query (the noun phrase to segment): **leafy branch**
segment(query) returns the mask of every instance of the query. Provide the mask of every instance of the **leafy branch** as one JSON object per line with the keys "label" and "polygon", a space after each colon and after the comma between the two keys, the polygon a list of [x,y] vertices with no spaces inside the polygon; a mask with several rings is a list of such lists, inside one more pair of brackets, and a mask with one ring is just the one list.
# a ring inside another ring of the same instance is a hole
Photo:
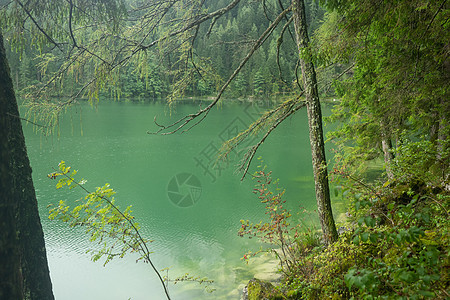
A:
{"label": "leafy branch", "polygon": [[[142,256],[137,260],[142,260],[150,265],[156,274],[164,289],[166,297],[170,300],[168,289],[164,282],[164,279],[156,268],[150,257],[151,252],[147,246],[148,240],[143,238],[139,231],[139,225],[134,221],[134,217],[131,214],[131,206],[129,206],[122,212],[116,204],[113,196],[116,192],[107,184],[102,187],[98,187],[94,193],[89,191],[83,186],[86,180],[76,181],[75,177],[77,170],[71,170],[71,167],[66,167],[65,161],[61,161],[59,165],[59,170],[48,175],[49,178],[54,179],[60,178],[56,185],[58,189],[66,186],[72,189],[79,186],[87,195],[83,198],[79,200],[81,204],[72,209],[61,199],[58,205],[50,210],[50,219],[58,219],[64,222],[69,223],[71,227],[82,226],[87,228],[86,232],[91,234],[91,242],[98,241],[98,243],[104,245],[102,249],[93,254],[93,261],[95,261],[106,255],[105,265],[116,256],[123,257],[128,253],[133,252],[137,252]],[[107,243],[113,241],[111,245]],[[114,250],[116,246],[119,250]]]}

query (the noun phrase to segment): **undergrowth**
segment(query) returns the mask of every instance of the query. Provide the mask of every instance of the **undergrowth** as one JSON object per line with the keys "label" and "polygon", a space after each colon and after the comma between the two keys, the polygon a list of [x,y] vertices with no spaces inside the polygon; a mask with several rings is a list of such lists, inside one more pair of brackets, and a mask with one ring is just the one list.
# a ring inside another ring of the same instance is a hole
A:
{"label": "undergrowth", "polygon": [[[337,242],[327,247],[319,243],[311,247],[307,236],[300,234],[295,235],[289,270],[280,265],[285,276],[270,299],[449,299],[450,266],[449,245],[449,221],[450,197],[447,167],[414,165],[413,155],[418,155],[413,148],[401,148],[402,153],[396,153],[396,157],[407,157],[408,159],[398,159],[394,169],[395,175],[394,179],[368,183],[357,177],[343,167],[335,168],[333,173],[341,194],[351,203],[345,223],[341,225],[339,238]],[[416,161],[423,165],[424,158],[421,152],[422,159]]]}

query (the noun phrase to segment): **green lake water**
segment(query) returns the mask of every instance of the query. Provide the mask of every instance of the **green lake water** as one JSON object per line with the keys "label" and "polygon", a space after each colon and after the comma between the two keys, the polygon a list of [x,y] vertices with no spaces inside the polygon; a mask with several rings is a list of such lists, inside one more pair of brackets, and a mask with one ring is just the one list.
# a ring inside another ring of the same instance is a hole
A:
{"label": "green lake water", "polygon": [[[179,104],[171,113],[163,103],[101,102],[96,109],[84,102],[73,108],[62,117],[58,136],[46,137],[34,133],[31,125],[24,128],[44,232],[54,293],[57,300],[148,299],[164,299],[163,291],[150,266],[136,260],[134,256],[114,260],[104,267],[102,262],[93,262],[85,251],[92,246],[83,230],[71,229],[60,221],[49,221],[47,205],[62,200],[75,200],[83,196],[81,191],[55,190],[55,181],[46,178],[62,159],[79,171],[79,176],[87,179],[86,188],[91,190],[108,182],[117,192],[116,201],[122,208],[131,205],[145,237],[154,241],[150,245],[153,261],[159,270],[170,266],[169,277],[174,278],[185,273],[208,277],[216,282],[211,286],[217,290],[211,295],[194,283],[180,283],[169,287],[172,299],[239,299],[243,285],[256,274],[262,277],[270,277],[271,259],[267,257],[246,264],[240,259],[247,250],[259,250],[256,241],[238,237],[241,218],[253,221],[265,220],[264,208],[253,193],[254,183],[249,176],[243,182],[234,171],[240,155],[231,155],[228,164],[218,166],[214,164],[216,153],[222,142],[245,129],[266,107],[240,103],[230,103],[213,110],[203,122],[188,132],[166,136],[150,135],[145,132],[158,130],[153,121],[156,115],[159,123],[165,124],[197,109],[199,104]],[[300,111],[293,117],[288,119],[266,140],[258,154],[286,190],[287,207],[297,212],[300,207],[311,211],[315,209],[314,190],[306,112]],[[342,203],[334,199],[335,215],[342,211]],[[259,163],[255,158],[252,167],[253,172]],[[303,218],[294,213],[294,218]],[[324,108],[326,115],[330,109]]]}

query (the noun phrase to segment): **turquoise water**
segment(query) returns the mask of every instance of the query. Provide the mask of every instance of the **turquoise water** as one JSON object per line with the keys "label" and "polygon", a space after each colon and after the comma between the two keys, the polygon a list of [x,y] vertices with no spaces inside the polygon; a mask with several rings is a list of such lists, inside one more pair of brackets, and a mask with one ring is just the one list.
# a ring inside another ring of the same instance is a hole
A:
{"label": "turquoise water", "polygon": [[[271,258],[262,258],[247,265],[240,259],[247,250],[257,250],[259,246],[255,241],[237,237],[241,219],[257,221],[265,219],[264,208],[253,193],[254,183],[249,176],[243,182],[234,171],[240,155],[231,155],[229,164],[214,166],[215,155],[222,142],[248,126],[266,107],[239,103],[225,104],[211,112],[204,122],[185,133],[166,136],[146,134],[157,129],[153,121],[156,115],[159,123],[167,123],[196,110],[199,104],[179,104],[171,113],[163,103],[103,102],[96,109],[84,102],[71,109],[62,118],[58,136],[44,137],[34,133],[30,125],[24,128],[42,220],[55,296],[57,300],[86,299],[164,299],[163,291],[150,267],[131,256],[113,261],[104,267],[102,262],[93,262],[85,251],[92,247],[82,229],[70,229],[61,222],[48,220],[48,205],[62,200],[75,200],[83,196],[81,191],[55,190],[55,182],[47,178],[62,159],[79,171],[79,175],[87,180],[86,187],[91,190],[108,182],[117,192],[115,199],[122,208],[131,205],[145,237],[154,241],[150,245],[153,261],[159,270],[170,266],[169,277],[173,278],[186,273],[208,277],[216,282],[211,286],[217,290],[211,295],[194,283],[180,283],[169,287],[172,299],[239,299],[242,285],[256,274],[270,278]],[[314,189],[307,126],[306,111],[299,111],[294,117],[287,120],[266,140],[258,154],[286,190],[287,207],[296,211],[301,207],[311,211],[315,208]],[[255,158],[252,170],[259,164]]]}

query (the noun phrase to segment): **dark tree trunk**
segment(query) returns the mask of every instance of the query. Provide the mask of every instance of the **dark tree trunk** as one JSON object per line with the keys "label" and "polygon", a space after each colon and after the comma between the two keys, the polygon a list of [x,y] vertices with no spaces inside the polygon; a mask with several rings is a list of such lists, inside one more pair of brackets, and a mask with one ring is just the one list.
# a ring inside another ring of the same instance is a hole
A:
{"label": "dark tree trunk", "polygon": [[316,197],[320,222],[326,244],[329,244],[337,240],[338,236],[332,212],[329,188],[327,166],[324,144],[321,109],[318,92],[316,75],[313,63],[309,56],[303,52],[309,52],[309,36],[308,38],[304,1],[302,0],[292,0],[293,7],[294,21],[298,49],[300,57],[300,61],[303,83],[305,91],[306,103],[308,118],[313,168],[315,184]]}
{"label": "dark tree trunk", "polygon": [[[6,107],[8,100],[2,88],[8,75],[5,71],[5,63],[2,57],[6,57],[2,47],[0,47],[0,299],[10,300],[23,299],[22,286],[20,256],[20,246],[16,228],[16,222],[15,213],[17,208],[13,197],[12,180],[9,174],[10,148],[8,146],[7,134],[8,135]],[[2,44],[2,38],[0,33],[0,44]]]}
{"label": "dark tree trunk", "polygon": [[[22,281],[22,294],[24,299],[41,300],[47,300],[54,299],[47,261],[43,232],[38,212],[38,207],[31,175],[32,172],[27,154],[19,113],[12,82],[3,44],[3,38],[0,33],[0,99],[2,123],[5,125],[6,135],[1,135],[2,143],[7,142],[7,156],[2,157],[2,166],[6,165],[8,170],[5,174],[2,168],[2,179],[6,173],[9,181],[9,187],[11,203],[16,210],[14,216],[19,245]],[[4,188],[2,180],[2,193]],[[7,161],[3,161],[4,157]]]}
{"label": "dark tree trunk", "polygon": [[20,89],[19,84],[19,68],[17,68],[15,74],[16,90],[19,90]]}

